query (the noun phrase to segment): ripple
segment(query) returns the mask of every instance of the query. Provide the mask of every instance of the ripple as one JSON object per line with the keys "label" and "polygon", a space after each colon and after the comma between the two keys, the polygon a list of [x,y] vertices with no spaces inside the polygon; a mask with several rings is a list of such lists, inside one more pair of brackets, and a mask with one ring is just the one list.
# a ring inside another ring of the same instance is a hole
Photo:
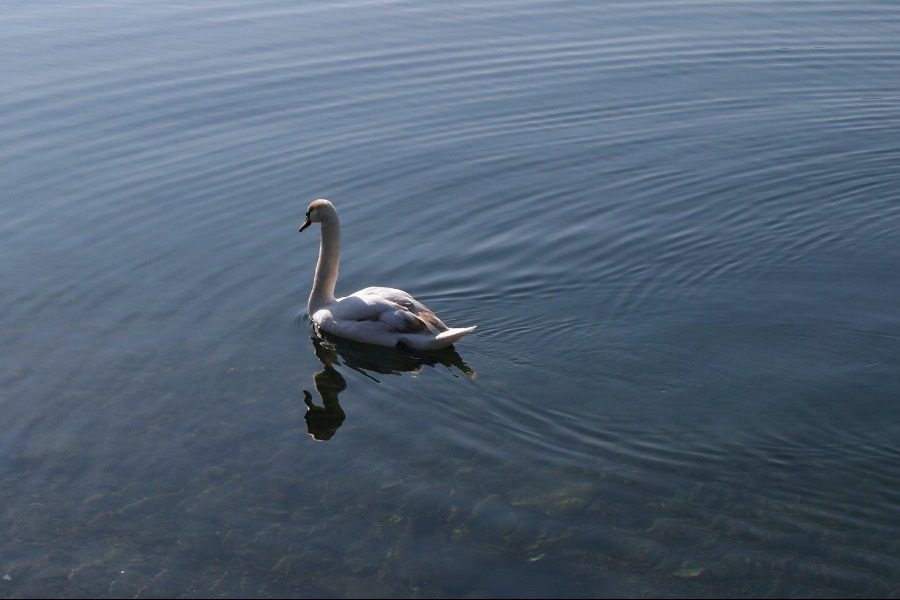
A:
{"label": "ripple", "polygon": [[[895,582],[896,494],[896,269],[900,230],[896,8],[886,3],[789,2],[470,2],[449,6],[359,0],[334,3],[230,0],[223,3],[25,6],[1,15],[6,93],[0,100],[0,257],[0,332],[9,352],[0,363],[6,421],[0,476],[15,523],[7,547],[14,596],[114,588],[76,562],[123,565],[140,553],[150,584],[132,589],[119,577],[115,594],[173,595],[172,589],[251,595],[343,594],[376,582],[383,595],[495,595],[523,589],[565,595],[630,595],[637,589],[686,595],[889,595]],[[320,369],[301,318],[318,248],[315,237],[295,233],[307,201],[321,195],[337,202],[345,230],[339,292],[376,284],[407,288],[452,323],[480,325],[458,350],[477,378],[436,366],[375,377],[343,364],[345,425],[329,444],[305,444],[301,390]],[[347,541],[340,574],[320,560],[314,580],[290,565],[316,561],[296,543],[329,553],[321,538]],[[31,575],[63,570],[78,581],[50,589]],[[144,545],[138,554],[108,540],[126,530]],[[494,583],[460,581],[488,564]],[[181,541],[148,535],[146,530],[186,532]],[[177,548],[171,559],[153,555],[157,547]],[[522,563],[536,584],[522,587]]]}

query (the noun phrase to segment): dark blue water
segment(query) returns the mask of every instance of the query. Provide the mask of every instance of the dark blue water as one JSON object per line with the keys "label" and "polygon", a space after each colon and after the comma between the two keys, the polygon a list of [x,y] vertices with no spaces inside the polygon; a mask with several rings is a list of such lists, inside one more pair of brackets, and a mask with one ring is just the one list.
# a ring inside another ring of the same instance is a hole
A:
{"label": "dark blue water", "polygon": [[[900,6],[893,2],[713,1],[290,2],[286,1],[10,2],[0,20],[0,597],[315,596],[900,596]],[[318,247],[316,230],[297,235],[307,203],[318,196],[332,199],[343,221],[340,293],[381,284],[410,291],[452,325],[480,326],[452,350],[428,356],[314,339],[304,313]]]}

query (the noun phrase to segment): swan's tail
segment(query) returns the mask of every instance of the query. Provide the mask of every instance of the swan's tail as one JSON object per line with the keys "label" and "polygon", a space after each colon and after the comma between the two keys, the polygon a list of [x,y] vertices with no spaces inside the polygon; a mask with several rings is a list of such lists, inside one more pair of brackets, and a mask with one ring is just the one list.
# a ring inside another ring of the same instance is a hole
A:
{"label": "swan's tail", "polygon": [[435,347],[442,348],[448,346],[475,330],[477,326],[470,326],[472,327],[451,328],[438,334],[435,338],[438,345]]}
{"label": "swan's tail", "polygon": [[411,348],[421,350],[436,350],[447,348],[462,337],[476,329],[473,325],[472,327],[456,328],[451,328],[436,335],[412,334],[400,334],[397,336],[399,341]]}

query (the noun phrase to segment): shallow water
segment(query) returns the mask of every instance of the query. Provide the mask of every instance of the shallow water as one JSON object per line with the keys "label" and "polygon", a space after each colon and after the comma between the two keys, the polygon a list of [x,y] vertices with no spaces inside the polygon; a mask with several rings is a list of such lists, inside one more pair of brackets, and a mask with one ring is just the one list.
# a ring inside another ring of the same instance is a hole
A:
{"label": "shallow water", "polygon": [[[900,596],[900,285],[900,7],[891,2],[707,1],[414,3],[408,2],[14,2],[0,14],[0,183],[0,409],[0,596]],[[304,311],[318,245],[316,230],[296,234],[307,202],[321,195],[335,201],[344,229],[339,293],[380,284],[408,289],[451,324],[480,326],[452,351],[429,356],[312,339]]]}

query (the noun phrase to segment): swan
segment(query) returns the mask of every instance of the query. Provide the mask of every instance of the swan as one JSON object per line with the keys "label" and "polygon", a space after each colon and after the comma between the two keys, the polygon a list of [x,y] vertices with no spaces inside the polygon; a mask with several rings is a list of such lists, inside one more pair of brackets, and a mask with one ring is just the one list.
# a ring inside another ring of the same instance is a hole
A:
{"label": "swan", "polygon": [[299,228],[300,233],[315,223],[321,224],[321,237],[319,254],[308,304],[308,313],[316,328],[339,337],[381,346],[394,347],[400,344],[419,350],[433,350],[447,347],[474,330],[476,326],[450,328],[429,309],[406,292],[398,289],[379,287],[368,287],[345,297],[336,298],[334,294],[338,273],[340,249],[340,226],[335,206],[326,199],[315,199],[308,207],[305,221]]}

